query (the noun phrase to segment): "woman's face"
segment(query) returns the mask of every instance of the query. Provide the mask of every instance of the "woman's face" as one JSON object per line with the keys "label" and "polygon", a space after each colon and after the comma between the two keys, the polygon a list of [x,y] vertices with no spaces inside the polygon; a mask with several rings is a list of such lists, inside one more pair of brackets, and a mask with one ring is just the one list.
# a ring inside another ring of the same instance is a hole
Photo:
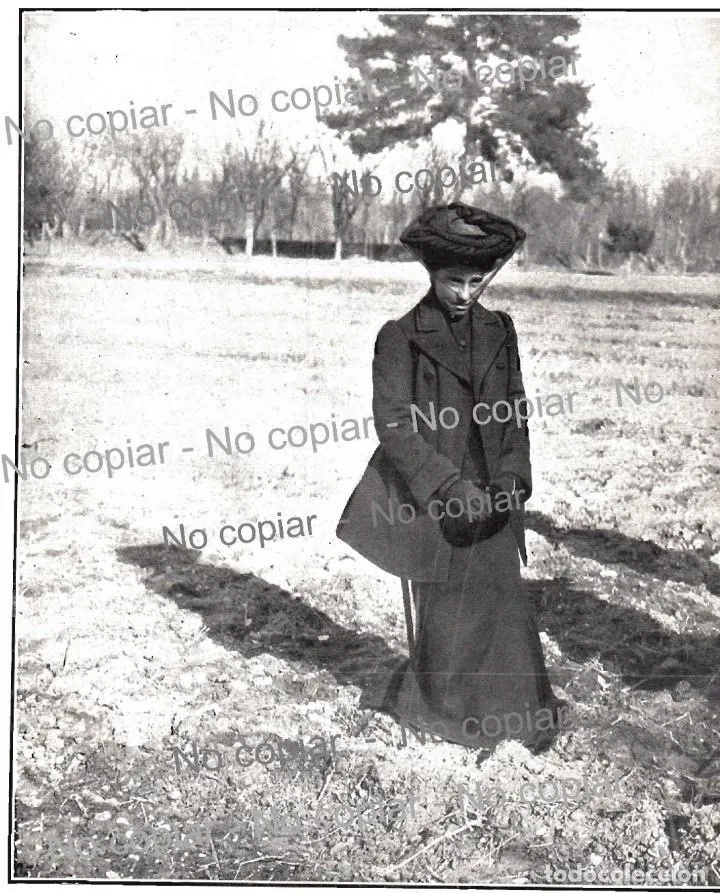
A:
{"label": "woman's face", "polygon": [[498,264],[489,271],[480,271],[465,267],[450,267],[438,269],[432,274],[431,279],[437,298],[442,307],[454,316],[461,316],[467,314],[480,297],[488,283]]}

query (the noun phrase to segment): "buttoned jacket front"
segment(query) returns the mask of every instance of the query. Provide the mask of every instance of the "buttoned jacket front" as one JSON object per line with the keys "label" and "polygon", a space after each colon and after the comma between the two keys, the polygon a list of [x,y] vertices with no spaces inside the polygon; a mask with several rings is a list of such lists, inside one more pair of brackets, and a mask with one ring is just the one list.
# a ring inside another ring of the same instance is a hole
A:
{"label": "buttoned jacket front", "polygon": [[[439,522],[428,514],[428,506],[446,483],[461,474],[472,426],[478,426],[490,480],[508,472],[523,480],[529,495],[532,485],[527,424],[523,419],[518,426],[517,402],[525,398],[515,330],[509,315],[494,313],[477,303],[472,309],[472,352],[460,350],[443,313],[430,293],[400,320],[387,322],[378,333],[373,364],[373,416],[380,444],[342,514],[336,534],[383,570],[418,581],[445,581],[448,575],[453,547],[443,538]],[[510,521],[521,555],[525,561],[523,509],[512,511]]]}

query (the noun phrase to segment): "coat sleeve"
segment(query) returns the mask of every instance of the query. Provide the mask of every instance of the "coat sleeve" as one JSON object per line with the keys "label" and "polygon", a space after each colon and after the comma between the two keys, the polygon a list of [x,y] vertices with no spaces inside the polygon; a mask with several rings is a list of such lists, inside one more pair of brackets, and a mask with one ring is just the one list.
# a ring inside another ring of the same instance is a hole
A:
{"label": "coat sleeve", "polygon": [[529,434],[527,420],[518,418],[515,401],[526,401],[519,354],[517,334],[512,321],[508,315],[509,328],[508,351],[509,376],[507,401],[512,406],[512,413],[505,426],[501,447],[497,475],[512,474],[520,478],[525,485],[525,500],[529,499],[532,491],[532,476],[531,471]]}
{"label": "coat sleeve", "polygon": [[440,453],[415,430],[410,409],[414,399],[415,364],[410,345],[400,326],[392,321],[384,325],[377,336],[373,364],[373,417],[378,438],[386,456],[404,480],[417,504],[426,507],[435,492],[451,481],[460,478],[460,472],[448,458]]}

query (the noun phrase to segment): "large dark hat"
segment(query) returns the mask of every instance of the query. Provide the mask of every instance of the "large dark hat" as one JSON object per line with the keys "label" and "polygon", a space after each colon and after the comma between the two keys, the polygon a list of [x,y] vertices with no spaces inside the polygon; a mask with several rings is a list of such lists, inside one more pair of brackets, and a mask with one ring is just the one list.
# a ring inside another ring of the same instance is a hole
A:
{"label": "large dark hat", "polygon": [[431,270],[449,266],[467,266],[489,271],[498,259],[507,259],[525,238],[527,233],[510,221],[486,211],[456,201],[446,206],[433,207],[422,213],[419,218],[408,226],[400,237],[400,242],[408,247],[425,266]]}

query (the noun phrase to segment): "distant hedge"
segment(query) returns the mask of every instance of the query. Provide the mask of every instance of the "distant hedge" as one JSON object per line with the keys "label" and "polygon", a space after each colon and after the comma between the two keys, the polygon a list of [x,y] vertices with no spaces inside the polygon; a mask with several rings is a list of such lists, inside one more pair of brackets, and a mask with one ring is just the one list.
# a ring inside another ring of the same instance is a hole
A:
{"label": "distant hedge", "polygon": [[[355,256],[366,257],[372,260],[386,260],[409,261],[414,259],[412,253],[401,244],[381,244],[349,243],[343,247],[342,258]],[[335,255],[335,243],[329,241],[323,242],[276,240],[276,252],[279,257],[333,259]],[[245,249],[245,238],[226,238],[218,241],[229,254],[242,254]],[[253,250],[253,255],[272,255],[272,242],[268,240],[255,240]]]}

